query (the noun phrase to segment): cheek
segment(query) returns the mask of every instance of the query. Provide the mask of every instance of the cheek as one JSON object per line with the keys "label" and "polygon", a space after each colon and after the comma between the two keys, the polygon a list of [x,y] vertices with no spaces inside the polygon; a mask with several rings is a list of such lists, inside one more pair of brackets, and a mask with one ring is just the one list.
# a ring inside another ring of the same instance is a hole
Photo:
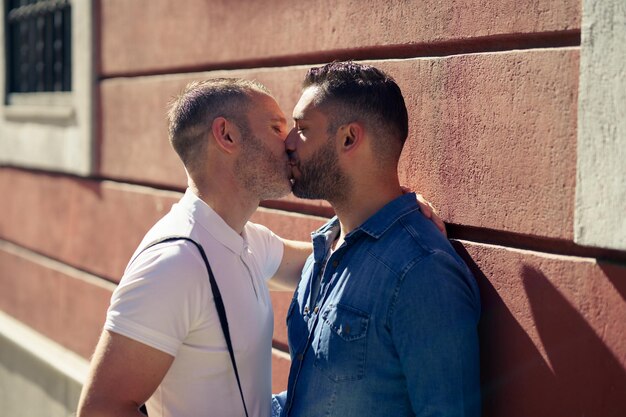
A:
{"label": "cheek", "polygon": [[285,142],[281,141],[277,141],[272,144],[272,145],[270,149],[272,154],[273,154],[278,157],[282,158],[287,155],[286,154]]}
{"label": "cheek", "polygon": [[313,139],[309,137],[306,141],[301,143],[301,145],[298,149],[300,155],[307,157],[311,155],[323,147],[323,141],[319,140]]}
{"label": "cheek", "polygon": [[274,148],[277,152],[280,152],[285,153],[286,151],[286,142],[281,140],[280,140],[276,142]]}

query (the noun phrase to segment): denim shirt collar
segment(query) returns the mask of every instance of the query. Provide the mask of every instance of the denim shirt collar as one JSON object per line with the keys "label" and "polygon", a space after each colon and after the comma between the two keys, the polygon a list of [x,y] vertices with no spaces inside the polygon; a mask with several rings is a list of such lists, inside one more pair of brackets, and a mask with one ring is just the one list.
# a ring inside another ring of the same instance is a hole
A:
{"label": "denim shirt collar", "polygon": [[[360,226],[349,233],[345,238],[348,243],[360,235],[364,233],[375,239],[379,239],[384,233],[402,217],[409,213],[419,209],[417,202],[415,193],[408,193],[396,198],[390,202],[368,219]],[[324,225],[316,231],[312,233],[312,237],[314,248],[314,258],[319,259],[325,256],[333,241],[339,234],[340,226],[339,219],[335,216]]]}

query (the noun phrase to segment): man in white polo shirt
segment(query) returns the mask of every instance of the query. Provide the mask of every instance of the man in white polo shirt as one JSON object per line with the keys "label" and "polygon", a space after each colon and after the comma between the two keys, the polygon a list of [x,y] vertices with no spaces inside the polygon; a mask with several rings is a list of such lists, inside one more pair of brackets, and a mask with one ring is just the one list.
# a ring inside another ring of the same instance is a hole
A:
{"label": "man in white polo shirt", "polygon": [[245,402],[250,416],[269,417],[271,396],[271,350],[273,315],[267,282],[271,278],[278,284],[297,279],[305,259],[310,252],[310,244],[283,240],[264,227],[247,221],[263,199],[278,198],[290,192],[289,171],[284,143],[287,133],[286,119],[276,102],[261,84],[245,80],[217,79],[189,85],[170,108],[170,141],[183,162],[188,175],[189,187],[182,199],[147,234],[136,251],[112,297],[103,333],[93,358],[90,374],[81,396],[78,416],[138,416],[140,404],[146,403],[149,416],[243,416],[244,409],[217,313],[206,269],[198,248],[188,241],[179,240],[162,243],[144,250],[153,241],[172,235],[190,237],[204,248],[223,298]]}

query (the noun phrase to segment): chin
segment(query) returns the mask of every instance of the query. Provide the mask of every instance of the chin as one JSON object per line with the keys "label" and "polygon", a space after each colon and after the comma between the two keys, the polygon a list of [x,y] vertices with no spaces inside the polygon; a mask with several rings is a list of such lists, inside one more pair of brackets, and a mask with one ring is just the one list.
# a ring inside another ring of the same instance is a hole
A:
{"label": "chin", "polygon": [[295,184],[292,190],[293,195],[299,198],[306,199],[316,200],[317,199],[323,199],[323,197],[321,196],[315,195],[311,193],[306,190],[300,189]]}
{"label": "chin", "polygon": [[260,200],[268,200],[279,199],[288,195],[291,191],[291,184],[288,180],[287,182],[280,184],[276,184],[274,188],[269,190],[264,190],[267,191],[260,196]]}

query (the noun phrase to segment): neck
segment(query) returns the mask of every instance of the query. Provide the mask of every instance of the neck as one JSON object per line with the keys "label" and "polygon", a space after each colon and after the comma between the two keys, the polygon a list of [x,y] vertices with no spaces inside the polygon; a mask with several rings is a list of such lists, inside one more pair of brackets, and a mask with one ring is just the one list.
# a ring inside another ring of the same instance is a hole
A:
{"label": "neck", "polygon": [[396,176],[386,181],[374,181],[367,183],[367,181],[360,185],[355,184],[348,196],[342,201],[330,201],[331,204],[339,220],[341,227],[341,233],[339,237],[339,242],[343,242],[344,236],[361,225],[368,219],[380,210],[387,204],[403,194]]}
{"label": "neck", "polygon": [[[251,196],[247,193],[234,181],[229,181],[219,177],[219,181],[213,180],[195,181],[189,176],[188,183],[190,190],[208,205],[235,231],[239,234],[241,234],[246,223],[258,207],[260,201]],[[218,178],[218,176],[213,176],[213,178]]]}

